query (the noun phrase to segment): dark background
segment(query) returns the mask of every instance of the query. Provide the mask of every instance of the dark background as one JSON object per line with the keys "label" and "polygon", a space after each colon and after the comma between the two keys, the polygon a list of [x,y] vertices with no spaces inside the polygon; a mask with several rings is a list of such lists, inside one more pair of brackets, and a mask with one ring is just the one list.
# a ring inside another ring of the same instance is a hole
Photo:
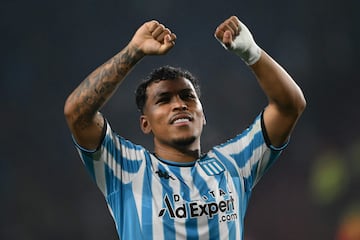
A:
{"label": "dark background", "polygon": [[124,47],[136,29],[147,20],[156,19],[167,25],[178,37],[176,45],[166,56],[150,57],[143,59],[102,111],[117,132],[135,142],[151,148],[151,139],[140,132],[133,93],[138,82],[154,68],[166,64],[187,68],[200,79],[203,93],[202,100],[208,121],[202,140],[204,151],[242,131],[265,106],[266,100],[249,69],[235,56],[224,50],[213,36],[216,26],[230,15],[237,15],[251,30],[258,44],[283,65],[303,89],[308,105],[293,134],[290,145],[276,164],[255,188],[246,217],[245,234],[247,240],[310,239],[339,239],[338,233],[358,211],[360,174],[359,99],[360,80],[359,75],[360,9],[358,0],[310,0],[200,1],[142,0],[120,1],[110,0],[36,1],[2,0],[0,4],[0,41],[1,63],[0,67],[1,113],[0,162],[0,239],[116,239],[115,228],[101,193],[90,179],[75,150],[63,116],[64,101],[73,89],[93,70]]}

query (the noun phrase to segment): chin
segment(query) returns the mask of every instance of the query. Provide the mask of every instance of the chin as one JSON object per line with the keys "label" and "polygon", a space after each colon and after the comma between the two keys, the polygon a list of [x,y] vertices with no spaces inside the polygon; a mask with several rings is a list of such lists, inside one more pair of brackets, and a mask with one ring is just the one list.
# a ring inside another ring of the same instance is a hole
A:
{"label": "chin", "polygon": [[175,139],[173,140],[173,144],[179,146],[188,146],[194,143],[196,139],[195,135],[190,137],[186,137]]}

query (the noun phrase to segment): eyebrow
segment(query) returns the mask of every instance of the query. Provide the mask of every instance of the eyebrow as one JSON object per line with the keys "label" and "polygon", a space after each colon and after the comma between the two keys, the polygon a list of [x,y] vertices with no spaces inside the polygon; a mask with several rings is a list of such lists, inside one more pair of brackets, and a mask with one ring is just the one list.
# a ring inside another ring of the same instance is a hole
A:
{"label": "eyebrow", "polygon": [[[162,92],[157,92],[154,94],[154,98],[158,98],[166,96],[173,95],[173,92],[169,91],[164,91]],[[181,90],[176,92],[176,94],[187,93],[191,92],[196,94],[196,91],[194,89],[190,88],[183,88],[185,89],[181,89]]]}
{"label": "eyebrow", "polygon": [[154,98],[158,98],[165,97],[171,95],[172,95],[172,93],[168,91],[163,91],[165,92],[158,92],[160,93],[156,92],[154,95]]}

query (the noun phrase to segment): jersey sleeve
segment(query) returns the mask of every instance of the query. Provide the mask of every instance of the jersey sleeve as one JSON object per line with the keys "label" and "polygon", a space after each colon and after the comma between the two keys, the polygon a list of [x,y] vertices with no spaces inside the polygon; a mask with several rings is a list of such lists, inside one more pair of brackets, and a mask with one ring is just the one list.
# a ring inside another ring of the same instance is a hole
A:
{"label": "jersey sleeve", "polygon": [[252,124],[247,129],[237,136],[219,147],[218,150],[235,165],[239,176],[242,177],[245,183],[245,188],[251,191],[252,189],[261,178],[272,165],[286,147],[288,143],[287,141],[282,147],[276,147],[272,146],[267,138],[266,130],[263,121],[263,114],[261,113],[256,118]]}
{"label": "jersey sleeve", "polygon": [[144,149],[141,145],[136,145],[120,136],[115,133],[111,128],[110,124],[105,120],[104,133],[103,138],[100,145],[97,149],[93,150],[86,149],[82,147],[73,139],[81,159],[92,178],[94,180],[101,191],[106,197],[112,193],[120,190],[121,186],[132,181],[132,180],[144,163]]}

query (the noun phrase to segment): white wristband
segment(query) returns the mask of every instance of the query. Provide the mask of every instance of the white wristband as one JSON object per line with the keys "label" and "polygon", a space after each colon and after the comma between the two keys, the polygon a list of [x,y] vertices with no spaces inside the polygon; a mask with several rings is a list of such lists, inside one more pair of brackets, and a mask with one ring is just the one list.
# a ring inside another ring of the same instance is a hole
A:
{"label": "white wristband", "polygon": [[239,20],[240,32],[235,38],[232,42],[230,47],[228,47],[224,44],[223,44],[221,40],[218,39],[224,48],[235,53],[237,55],[241,57],[244,62],[248,65],[251,65],[257,62],[260,58],[261,54],[261,50],[254,40],[252,35],[248,28],[241,22]]}

